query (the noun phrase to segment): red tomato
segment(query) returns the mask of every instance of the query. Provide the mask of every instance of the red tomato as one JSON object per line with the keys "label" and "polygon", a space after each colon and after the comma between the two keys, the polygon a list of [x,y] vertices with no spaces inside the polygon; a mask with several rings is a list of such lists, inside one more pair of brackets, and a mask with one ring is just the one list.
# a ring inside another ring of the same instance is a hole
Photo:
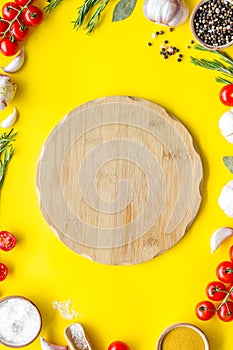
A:
{"label": "red tomato", "polygon": [[18,45],[16,41],[15,41],[11,38],[6,37],[0,41],[0,49],[2,53],[6,56],[12,56],[16,54],[18,50]]}
{"label": "red tomato", "polygon": [[207,296],[210,300],[217,301],[223,300],[227,293],[228,292],[226,286],[221,282],[217,281],[213,281],[208,284],[206,288],[206,292]]}
{"label": "red tomato", "polygon": [[4,279],[7,277],[8,273],[8,268],[2,263],[0,263],[0,281],[6,280]]}
{"label": "red tomato", "polygon": [[16,239],[10,232],[6,231],[1,231],[0,234],[0,249],[4,251],[9,251],[15,247],[16,243]]}
{"label": "red tomato", "polygon": [[0,37],[2,37],[5,32],[8,28],[9,27],[9,23],[3,19],[1,17],[0,20]]}
{"label": "red tomato", "polygon": [[21,24],[17,21],[15,21],[11,26],[10,31],[12,35],[13,35],[15,39],[21,41],[25,39],[29,32],[29,28],[26,26]]}
{"label": "red tomato", "polygon": [[216,270],[216,274],[219,280],[225,283],[232,283],[233,281],[233,263],[229,261],[223,261],[217,266]]}
{"label": "red tomato", "polygon": [[229,256],[231,261],[233,262],[233,246],[231,246],[229,252]]}
{"label": "red tomato", "polygon": [[19,5],[14,2],[7,2],[2,8],[2,14],[4,19],[11,21],[14,19],[21,9]]}
{"label": "red tomato", "polygon": [[220,91],[219,94],[220,101],[225,105],[228,106],[233,106],[233,84],[228,84],[224,86],[223,87]]}
{"label": "red tomato", "polygon": [[233,302],[229,301],[226,301],[219,309],[217,313],[219,318],[223,321],[225,322],[229,322],[229,321],[233,320]]}
{"label": "red tomato", "polygon": [[213,303],[209,301],[202,301],[197,304],[195,310],[196,316],[201,320],[205,321],[210,319],[215,315],[216,311],[215,307]]}
{"label": "red tomato", "polygon": [[129,346],[125,343],[121,341],[115,341],[113,342],[109,345],[108,350],[130,350]]}
{"label": "red tomato", "polygon": [[21,18],[23,19],[24,23],[30,26],[36,26],[40,24],[42,22],[43,18],[43,13],[38,7],[31,5],[30,5],[22,12],[22,16]]}
{"label": "red tomato", "polygon": [[24,6],[30,3],[32,3],[32,0],[31,1],[27,0],[15,0],[15,4],[16,3],[21,6],[23,7]]}

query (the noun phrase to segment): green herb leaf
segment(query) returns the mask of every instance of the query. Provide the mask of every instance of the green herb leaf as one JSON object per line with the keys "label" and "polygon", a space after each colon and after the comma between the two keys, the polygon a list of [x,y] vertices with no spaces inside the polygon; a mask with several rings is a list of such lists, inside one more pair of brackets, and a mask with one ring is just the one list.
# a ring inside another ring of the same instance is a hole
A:
{"label": "green herb leaf", "polygon": [[228,170],[232,173],[233,173],[233,156],[224,156],[223,159],[223,161]]}
{"label": "green herb leaf", "polygon": [[136,3],[137,0],[120,0],[115,7],[113,14],[112,21],[113,22],[120,21],[125,19],[129,17],[132,13],[135,7]]}

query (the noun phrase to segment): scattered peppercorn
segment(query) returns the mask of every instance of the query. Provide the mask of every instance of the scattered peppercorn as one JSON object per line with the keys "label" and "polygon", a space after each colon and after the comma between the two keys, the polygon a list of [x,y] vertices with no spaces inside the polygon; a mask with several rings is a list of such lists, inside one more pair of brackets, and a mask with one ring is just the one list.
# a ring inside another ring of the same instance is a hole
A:
{"label": "scattered peppercorn", "polygon": [[152,43],[150,42],[148,42],[148,46],[152,46]]}
{"label": "scattered peppercorn", "polygon": [[159,35],[160,33],[158,31],[154,34]]}
{"label": "scattered peppercorn", "polygon": [[173,30],[172,26],[171,28],[170,26],[169,31],[172,32]]}
{"label": "scattered peppercorn", "polygon": [[183,59],[179,58],[178,57],[177,62],[181,62],[182,60]]}
{"label": "scattered peppercorn", "polygon": [[190,47],[192,46],[187,46],[188,49],[192,48]]}
{"label": "scattered peppercorn", "polygon": [[191,40],[190,43],[193,44],[195,43],[194,40]]}
{"label": "scattered peppercorn", "polygon": [[179,54],[179,57],[182,58],[183,56],[183,54]]}
{"label": "scattered peppercorn", "polygon": [[164,41],[165,45],[166,44],[170,42],[167,40]]}
{"label": "scattered peppercorn", "polygon": [[161,30],[159,33],[161,35],[165,34],[163,33],[165,32]]}

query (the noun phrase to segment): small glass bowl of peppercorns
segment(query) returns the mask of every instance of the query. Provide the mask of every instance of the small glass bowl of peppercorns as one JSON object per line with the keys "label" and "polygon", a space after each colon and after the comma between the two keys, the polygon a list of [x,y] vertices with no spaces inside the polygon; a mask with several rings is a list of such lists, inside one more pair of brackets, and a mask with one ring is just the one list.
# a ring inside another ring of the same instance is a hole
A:
{"label": "small glass bowl of peppercorns", "polygon": [[202,45],[207,48],[212,50],[216,50],[226,48],[233,44],[233,3],[228,0],[204,0],[199,3],[194,9],[191,15],[191,21],[190,23],[192,32],[196,40]]}

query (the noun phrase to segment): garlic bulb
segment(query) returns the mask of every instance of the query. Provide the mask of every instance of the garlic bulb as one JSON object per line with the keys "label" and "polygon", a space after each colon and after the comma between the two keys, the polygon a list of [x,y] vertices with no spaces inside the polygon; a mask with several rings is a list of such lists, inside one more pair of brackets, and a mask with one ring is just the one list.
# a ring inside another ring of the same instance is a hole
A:
{"label": "garlic bulb", "polygon": [[232,217],[233,217],[233,180],[231,180],[231,181],[227,183],[228,184],[224,186],[220,194],[218,199],[218,203],[220,207],[225,213],[227,216]]}
{"label": "garlic bulb", "polygon": [[221,117],[219,121],[219,126],[221,133],[226,139],[228,142],[233,144],[233,109],[229,111],[224,113]]}
{"label": "garlic bulb", "polygon": [[186,20],[188,16],[188,7],[184,0],[145,0],[143,10],[146,17],[150,20],[156,23],[169,26],[177,26],[183,24]]}
{"label": "garlic bulb", "polygon": [[9,102],[12,100],[16,92],[17,87],[15,83],[9,76],[4,74],[0,74],[0,110],[4,110]]}

